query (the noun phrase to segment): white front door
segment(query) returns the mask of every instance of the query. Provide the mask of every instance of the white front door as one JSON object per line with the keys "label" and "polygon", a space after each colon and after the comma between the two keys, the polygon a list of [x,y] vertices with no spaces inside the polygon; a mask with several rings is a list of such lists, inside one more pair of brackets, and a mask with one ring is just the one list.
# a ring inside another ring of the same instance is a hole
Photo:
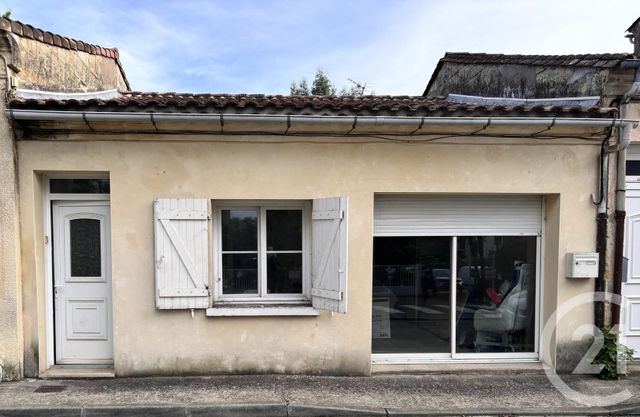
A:
{"label": "white front door", "polygon": [[[623,277],[622,290],[622,300],[620,326],[623,342],[627,346],[635,350],[635,356],[640,357],[640,189],[627,189],[626,194],[625,255],[628,260],[627,271],[626,277]],[[633,184],[628,183],[627,188],[634,187]]]}
{"label": "white front door", "polygon": [[53,234],[54,281],[55,359],[57,364],[113,364],[110,238],[110,209],[108,201],[75,202],[65,201],[55,201],[52,206]]}

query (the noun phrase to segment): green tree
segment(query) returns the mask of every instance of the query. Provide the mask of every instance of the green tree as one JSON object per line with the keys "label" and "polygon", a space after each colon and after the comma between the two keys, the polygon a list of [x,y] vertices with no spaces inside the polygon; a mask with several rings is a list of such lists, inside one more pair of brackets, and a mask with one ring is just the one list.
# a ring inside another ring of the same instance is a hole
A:
{"label": "green tree", "polygon": [[290,86],[290,95],[308,95],[331,96],[341,95],[342,96],[360,96],[364,94],[365,86],[359,84],[349,79],[354,85],[347,87],[343,86],[339,91],[335,84],[331,80],[327,73],[320,69],[317,69],[310,89],[308,85],[307,81],[304,77],[298,82],[292,82]]}
{"label": "green tree", "polygon": [[312,85],[311,92],[312,95],[325,96],[336,96],[336,88],[325,72],[319,69],[317,71]]}
{"label": "green tree", "polygon": [[310,93],[307,82],[305,78],[304,78],[298,83],[295,82],[295,81],[291,83],[290,88],[290,94],[293,95],[301,95],[305,96],[310,94]]}

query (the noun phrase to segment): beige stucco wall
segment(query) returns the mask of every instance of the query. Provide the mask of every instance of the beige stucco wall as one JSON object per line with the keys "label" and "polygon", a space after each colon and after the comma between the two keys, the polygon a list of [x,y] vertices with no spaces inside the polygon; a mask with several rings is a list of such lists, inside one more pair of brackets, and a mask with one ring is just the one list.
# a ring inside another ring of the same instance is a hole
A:
{"label": "beige stucco wall", "polygon": [[117,63],[114,59],[81,51],[67,49],[46,44],[42,42],[11,34],[15,47],[12,62],[20,71],[14,75],[17,88],[49,91],[68,92],[88,92],[115,89],[122,91],[127,89],[122,73]]}
{"label": "beige stucco wall", "polygon": [[[111,188],[115,370],[118,375],[233,372],[313,372],[366,374],[370,371],[372,271],[372,235],[374,192],[474,193],[528,193],[548,195],[544,272],[544,322],[556,305],[577,294],[593,290],[593,280],[570,280],[564,277],[565,252],[595,250],[596,212],[589,195],[596,190],[598,144],[557,145],[556,141],[534,142],[529,145],[503,145],[501,139],[493,140],[494,145],[450,144],[338,143],[347,139],[326,138],[332,144],[274,143],[224,143],[224,137],[183,137],[181,142],[86,142],[24,141],[18,142],[23,255],[23,281],[25,297],[25,345],[34,349],[26,353],[44,371],[46,362],[42,218],[42,192],[39,173],[65,171],[110,172]],[[189,311],[157,311],[154,301],[152,200],[157,197],[203,197],[215,199],[308,199],[338,195],[350,197],[348,314],[342,315],[323,312],[317,317],[206,318],[201,310],[192,319]],[[571,313],[561,324],[553,350],[543,353],[549,361],[572,350],[571,328],[593,321],[593,307],[589,306]]]}
{"label": "beige stucco wall", "polygon": [[[17,160],[11,128],[6,118],[0,116],[0,381],[18,379],[22,377],[23,354],[22,349],[22,341],[20,260],[18,203],[17,170]],[[5,91],[4,69],[0,69],[0,91]],[[0,101],[0,111],[4,111],[4,103]]]}

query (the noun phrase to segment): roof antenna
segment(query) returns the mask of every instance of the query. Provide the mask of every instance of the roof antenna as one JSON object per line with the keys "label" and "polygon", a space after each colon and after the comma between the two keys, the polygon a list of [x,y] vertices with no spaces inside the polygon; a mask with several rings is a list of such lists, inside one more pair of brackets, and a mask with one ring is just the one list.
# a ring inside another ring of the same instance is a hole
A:
{"label": "roof antenna", "polygon": [[363,96],[366,88],[366,83],[362,84],[359,83],[355,81],[350,78],[348,78],[348,82],[349,81],[355,85],[359,90],[360,88],[360,94]]}

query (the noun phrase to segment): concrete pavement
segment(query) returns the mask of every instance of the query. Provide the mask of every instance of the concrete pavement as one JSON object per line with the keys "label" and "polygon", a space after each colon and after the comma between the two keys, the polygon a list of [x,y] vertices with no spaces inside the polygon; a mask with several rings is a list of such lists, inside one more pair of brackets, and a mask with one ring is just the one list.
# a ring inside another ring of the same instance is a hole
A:
{"label": "concrete pavement", "polygon": [[640,377],[628,377],[616,382],[601,381],[592,376],[562,375],[563,381],[575,390],[591,397],[628,390],[629,397],[624,403],[609,407],[587,406],[573,402],[556,389],[542,372],[488,372],[375,375],[371,377],[339,377],[272,375],[239,375],[227,376],[126,378],[83,380],[29,380],[0,383],[0,417],[113,416],[243,416],[324,416],[373,415],[389,416],[468,415],[483,416],[530,415],[640,415]]}

